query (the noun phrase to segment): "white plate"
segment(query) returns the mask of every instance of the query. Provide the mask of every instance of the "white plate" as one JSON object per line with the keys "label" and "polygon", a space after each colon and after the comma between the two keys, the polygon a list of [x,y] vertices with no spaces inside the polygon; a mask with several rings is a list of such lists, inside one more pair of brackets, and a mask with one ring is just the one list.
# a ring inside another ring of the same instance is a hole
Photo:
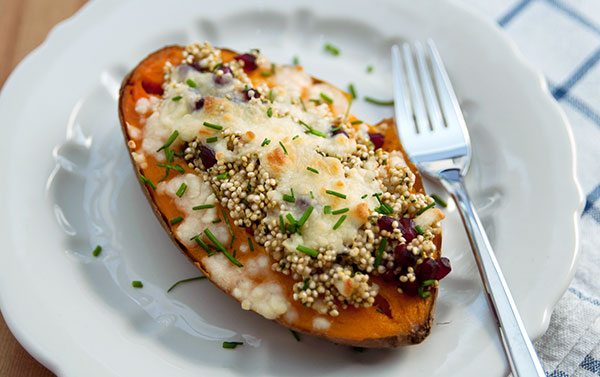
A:
{"label": "white plate", "polygon": [[[360,94],[389,99],[391,92],[389,49],[393,42],[431,37],[437,41],[465,110],[475,150],[468,183],[530,334],[536,338],[546,330],[553,306],[572,279],[577,251],[577,219],[583,200],[574,175],[574,151],[569,127],[538,73],[528,66],[497,27],[448,1],[388,1],[365,6],[365,1],[315,1],[301,5],[280,1],[175,2],[107,0],[90,2],[74,17],[55,28],[45,43],[22,62],[5,84],[0,100],[0,120],[5,159],[0,207],[1,241],[0,294],[4,318],[21,343],[39,360],[60,376],[143,376],[252,375],[396,375],[452,376],[504,375],[507,369],[496,331],[485,302],[469,247],[454,206],[450,204],[444,231],[444,253],[453,260],[454,272],[442,282],[432,334],[422,345],[401,349],[358,352],[305,336],[297,343],[286,329],[247,311],[205,280],[186,284],[167,295],[165,290],[175,281],[199,274],[167,239],[139,189],[120,134],[115,97],[121,78],[145,55],[166,44],[206,40],[242,51],[256,46],[275,61],[287,63],[297,54],[308,72],[344,88],[352,80]],[[391,115],[391,110],[359,102],[353,112],[370,123]],[[246,344],[233,351],[220,349],[224,339],[243,340]],[[340,57],[331,57],[322,48],[329,41],[342,50]],[[96,244],[105,247],[99,259],[90,256]],[[143,280],[144,289],[131,288],[131,280]],[[376,71],[367,75],[366,65],[373,64]]]}

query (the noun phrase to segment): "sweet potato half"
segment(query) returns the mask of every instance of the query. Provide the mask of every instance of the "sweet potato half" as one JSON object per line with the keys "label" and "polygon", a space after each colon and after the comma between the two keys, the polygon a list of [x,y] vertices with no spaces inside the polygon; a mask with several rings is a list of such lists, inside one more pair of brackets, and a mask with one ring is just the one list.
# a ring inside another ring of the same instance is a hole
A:
{"label": "sweet potato half", "polygon": [[[267,278],[278,282],[289,302],[298,314],[294,319],[282,315],[274,320],[293,330],[323,338],[336,343],[364,347],[394,347],[421,343],[427,336],[431,329],[437,289],[432,289],[429,297],[410,296],[398,292],[396,282],[386,282],[378,276],[371,276],[372,281],[379,285],[380,289],[373,306],[356,308],[351,305],[332,320],[329,328],[318,330],[313,325],[313,319],[318,315],[316,311],[292,299],[294,279],[290,276],[271,270],[272,259],[263,273],[252,278],[258,283]],[[184,48],[180,46],[168,46],[153,53],[147,57],[125,77],[121,86],[118,111],[126,143],[132,152],[142,141],[145,116],[136,111],[136,103],[140,98],[161,97],[163,93],[164,67],[168,61],[175,66],[181,63]],[[188,247],[173,232],[179,224],[171,224],[170,220],[182,215],[169,196],[160,194],[141,181],[142,189],[162,226],[181,251],[211,280],[211,275],[206,266],[209,256],[200,246]],[[155,183],[164,176],[164,169],[157,166],[157,160],[146,154],[144,167],[132,153],[132,160],[136,176],[142,175]],[[370,127],[386,135],[384,150],[400,150],[408,161],[396,134],[392,119],[381,121],[389,126],[381,128],[377,125]],[[263,254],[270,258],[262,246],[254,244],[254,253],[238,253],[237,258],[244,266],[248,258]],[[245,229],[232,225],[235,238],[234,248],[239,248],[241,243],[246,242],[248,236]],[[423,192],[423,187],[420,175],[414,166],[409,161],[409,166],[416,176],[414,191]],[[268,79],[256,71],[248,74],[254,84],[269,83]],[[229,61],[236,55],[233,51],[221,50],[223,61]],[[433,257],[440,257],[441,235],[437,235],[434,240],[437,250]],[[175,157],[186,172],[194,173],[180,157]],[[212,281],[231,296],[234,287],[225,287]],[[244,275],[245,266],[236,272]],[[223,221],[221,208],[217,205],[219,215]],[[314,79],[315,83],[322,82]]]}

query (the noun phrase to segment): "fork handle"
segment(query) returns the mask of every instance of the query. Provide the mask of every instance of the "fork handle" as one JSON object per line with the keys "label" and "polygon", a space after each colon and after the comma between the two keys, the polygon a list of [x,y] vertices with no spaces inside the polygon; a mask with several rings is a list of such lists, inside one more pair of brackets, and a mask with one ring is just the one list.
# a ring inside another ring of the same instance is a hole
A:
{"label": "fork handle", "polygon": [[452,196],[457,205],[468,236],[483,283],[488,303],[495,318],[504,348],[514,377],[546,376],[532,343],[524,327],[522,320],[507,284],[499,266],[488,238],[464,185],[460,171],[456,169],[449,169],[439,173],[442,183]]}

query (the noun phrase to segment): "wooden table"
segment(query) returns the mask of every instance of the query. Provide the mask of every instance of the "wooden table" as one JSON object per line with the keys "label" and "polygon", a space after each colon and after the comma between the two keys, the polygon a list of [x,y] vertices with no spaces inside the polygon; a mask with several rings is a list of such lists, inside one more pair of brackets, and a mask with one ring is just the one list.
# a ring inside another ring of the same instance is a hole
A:
{"label": "wooden table", "polygon": [[[84,4],[86,0],[0,0],[0,88],[2,87],[9,74],[26,55],[43,41],[51,28],[60,21],[71,16]],[[54,376],[51,372],[33,358],[23,349],[10,332],[4,321],[3,317],[0,317],[0,377]]]}

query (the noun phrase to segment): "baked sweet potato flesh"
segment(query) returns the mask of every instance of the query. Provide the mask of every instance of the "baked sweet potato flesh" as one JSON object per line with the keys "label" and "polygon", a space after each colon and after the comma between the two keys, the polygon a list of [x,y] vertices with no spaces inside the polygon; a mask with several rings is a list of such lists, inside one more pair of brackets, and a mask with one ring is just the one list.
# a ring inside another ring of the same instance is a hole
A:
{"label": "baked sweet potato flesh", "polygon": [[[397,292],[398,282],[387,282],[375,273],[369,278],[380,287],[374,305],[368,307],[355,307],[350,305],[334,318],[328,317],[329,326],[316,328],[314,320],[321,314],[293,299],[293,286],[296,282],[291,276],[272,270],[271,265],[276,262],[263,247],[254,242],[254,252],[238,253],[236,258],[244,267],[230,266],[235,275],[244,274],[250,263],[250,259],[263,255],[270,260],[260,274],[248,274],[248,278],[257,284],[266,281],[277,282],[295,315],[281,315],[272,319],[293,330],[324,338],[336,343],[365,347],[394,347],[420,343],[427,337],[431,328],[437,289],[432,288],[428,297],[411,296]],[[143,141],[145,120],[151,113],[141,113],[135,106],[141,98],[160,98],[163,94],[164,66],[169,61],[174,67],[182,62],[184,46],[169,46],[155,52],[144,59],[123,81],[120,92],[119,105],[119,116],[126,142],[131,152],[138,150],[138,155],[131,154],[136,176],[142,176],[155,183],[163,178],[165,170],[152,155],[146,153],[141,160],[138,147]],[[177,237],[175,230],[180,224],[172,224],[172,219],[186,215],[174,205],[172,196],[162,194],[141,181],[141,186],[159,221],[182,252],[214,283],[227,293],[235,297],[236,281],[214,280],[207,265],[212,257],[199,245],[192,245]],[[388,119],[370,128],[385,135],[384,150],[398,150],[404,152],[395,132],[393,120]],[[249,241],[246,229],[232,225],[232,230],[235,237],[232,249],[239,250]],[[254,85],[271,85],[269,79],[256,70],[248,74]],[[423,188],[420,175],[410,162],[409,167],[416,176],[413,192],[422,192]],[[175,156],[174,163],[179,163],[186,173],[195,173],[181,157]],[[434,242],[437,247],[434,257],[439,258],[442,234],[436,234]],[[231,60],[235,55],[233,51],[221,50],[221,55],[224,62]],[[224,219],[221,205],[216,203],[217,213],[223,222],[230,219]],[[178,174],[172,172],[167,182]],[[349,120],[357,120],[351,114]]]}

